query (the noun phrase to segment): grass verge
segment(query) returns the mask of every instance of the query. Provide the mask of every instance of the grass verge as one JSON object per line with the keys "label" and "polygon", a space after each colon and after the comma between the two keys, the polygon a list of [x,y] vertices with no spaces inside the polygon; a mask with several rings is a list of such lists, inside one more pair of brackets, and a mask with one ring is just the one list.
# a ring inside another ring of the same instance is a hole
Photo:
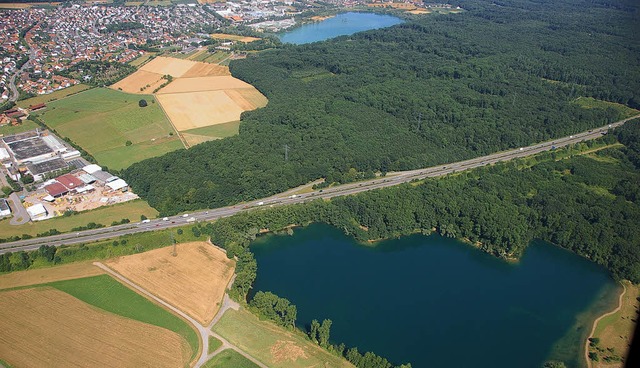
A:
{"label": "grass verge", "polygon": [[181,132],[184,133],[218,138],[223,138],[233,136],[239,134],[239,129],[240,121],[231,122],[193,129],[188,130]]}
{"label": "grass verge", "polygon": [[213,352],[222,346],[222,342],[218,339],[212,336],[209,336],[209,347],[208,352],[209,354]]}
{"label": "grass verge", "polygon": [[257,365],[235,351],[231,349],[226,349],[221,352],[208,361],[203,365],[203,368],[225,368],[229,367],[238,368],[253,368],[258,367]]}

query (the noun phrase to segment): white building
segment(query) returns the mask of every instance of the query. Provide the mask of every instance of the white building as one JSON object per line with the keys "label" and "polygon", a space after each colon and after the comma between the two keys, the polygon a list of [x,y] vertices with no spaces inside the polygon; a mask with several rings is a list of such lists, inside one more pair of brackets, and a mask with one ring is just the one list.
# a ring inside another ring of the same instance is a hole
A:
{"label": "white building", "polygon": [[48,214],[48,212],[44,206],[45,205],[39,204],[37,204],[27,208],[26,209],[32,221],[34,221],[43,220],[47,218]]}
{"label": "white building", "polygon": [[0,217],[8,216],[11,214],[11,210],[6,200],[7,199],[2,198],[1,200],[0,198]]}

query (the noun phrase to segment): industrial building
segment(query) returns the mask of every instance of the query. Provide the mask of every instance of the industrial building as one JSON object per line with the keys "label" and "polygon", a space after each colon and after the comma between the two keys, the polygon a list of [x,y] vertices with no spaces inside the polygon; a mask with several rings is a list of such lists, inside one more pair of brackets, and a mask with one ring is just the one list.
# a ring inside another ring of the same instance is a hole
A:
{"label": "industrial building", "polygon": [[11,210],[6,199],[2,198],[0,200],[0,217],[3,217],[8,216],[11,214]]}

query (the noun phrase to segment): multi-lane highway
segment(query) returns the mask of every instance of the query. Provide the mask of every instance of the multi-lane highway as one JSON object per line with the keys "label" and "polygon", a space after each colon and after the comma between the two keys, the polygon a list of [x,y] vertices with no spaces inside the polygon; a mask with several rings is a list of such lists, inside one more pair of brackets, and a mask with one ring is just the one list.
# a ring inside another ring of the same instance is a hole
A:
{"label": "multi-lane highway", "polygon": [[121,225],[104,228],[11,242],[0,244],[0,254],[13,251],[38,249],[41,245],[54,245],[86,243],[112,238],[124,235],[157,230],[187,225],[199,221],[208,221],[230,216],[240,212],[260,208],[300,203],[320,198],[326,199],[346,195],[402,184],[417,179],[436,177],[518,158],[524,157],[587,140],[598,138],[609,129],[615,128],[640,115],[570,136],[511,150],[463,161],[422,169],[390,173],[386,176],[370,180],[342,185],[298,195],[287,193],[237,205],[146,221],[145,222]]}

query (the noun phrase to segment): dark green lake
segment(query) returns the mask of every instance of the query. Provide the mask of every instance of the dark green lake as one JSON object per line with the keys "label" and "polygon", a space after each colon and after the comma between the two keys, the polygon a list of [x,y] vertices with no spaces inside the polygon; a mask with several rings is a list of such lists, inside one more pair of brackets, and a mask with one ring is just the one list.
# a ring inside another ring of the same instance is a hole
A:
{"label": "dark green lake", "polygon": [[582,366],[582,344],[596,316],[611,308],[617,302],[618,286],[603,268],[562,249],[540,242],[531,244],[518,264],[509,264],[461,242],[436,236],[415,235],[377,243],[375,247],[360,245],[337,229],[323,224],[316,224],[296,230],[293,236],[268,235],[259,238],[251,245],[259,266],[254,290],[270,291],[287,298],[298,307],[298,323],[304,330],[312,319],[332,319],[331,342],[358,347],[360,352],[373,351],[395,363],[411,362],[414,367],[539,367],[545,360],[553,358],[565,361],[570,366]]}

